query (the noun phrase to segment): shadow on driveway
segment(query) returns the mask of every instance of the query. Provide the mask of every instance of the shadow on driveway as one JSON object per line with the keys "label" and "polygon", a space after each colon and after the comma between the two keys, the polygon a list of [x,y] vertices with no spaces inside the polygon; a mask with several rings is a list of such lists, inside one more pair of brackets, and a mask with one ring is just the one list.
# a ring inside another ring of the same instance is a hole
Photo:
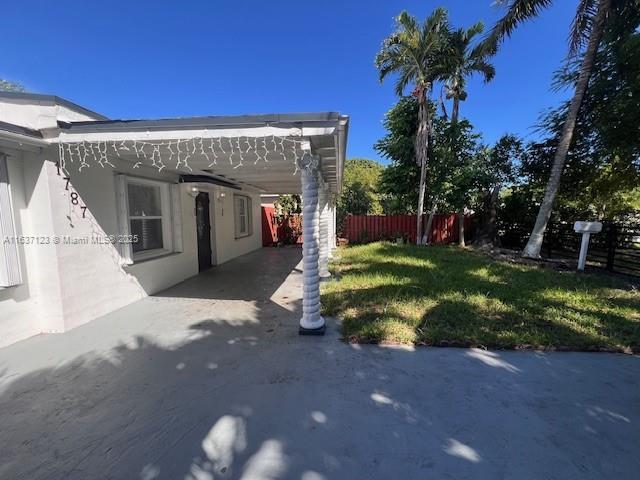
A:
{"label": "shadow on driveway", "polygon": [[40,336],[0,350],[0,479],[242,479],[534,478],[636,478],[640,463],[636,448],[640,443],[640,362],[633,356],[576,353],[490,352],[480,350],[387,348],[341,344],[335,323],[329,319],[329,334],[322,338],[297,336],[301,282],[299,249],[263,249],[189,280],[157,296],[150,297],[65,334]]}

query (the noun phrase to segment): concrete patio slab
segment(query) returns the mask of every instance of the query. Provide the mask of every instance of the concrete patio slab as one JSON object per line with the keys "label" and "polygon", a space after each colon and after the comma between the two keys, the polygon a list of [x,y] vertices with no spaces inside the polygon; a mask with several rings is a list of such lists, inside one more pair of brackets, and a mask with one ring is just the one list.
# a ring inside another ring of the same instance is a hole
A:
{"label": "concrete patio slab", "polygon": [[325,337],[298,337],[300,309],[300,249],[261,249],[67,333],[38,336],[0,350],[0,478],[5,479],[303,479],[471,478],[476,479],[636,479],[640,470],[640,359],[632,356],[580,353],[489,352],[480,350],[387,348],[341,344],[335,323],[330,320]]}

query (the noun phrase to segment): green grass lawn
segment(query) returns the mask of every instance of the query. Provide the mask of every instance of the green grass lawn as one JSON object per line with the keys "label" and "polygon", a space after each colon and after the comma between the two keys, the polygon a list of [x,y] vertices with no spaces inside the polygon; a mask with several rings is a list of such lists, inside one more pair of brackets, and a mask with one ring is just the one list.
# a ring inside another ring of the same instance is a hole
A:
{"label": "green grass lawn", "polygon": [[589,350],[609,349],[640,351],[640,293],[621,280],[603,275],[575,273],[495,261],[481,254],[456,247],[438,246],[422,247],[375,243],[341,249],[339,259],[332,267],[337,279],[322,286],[323,313],[343,318],[343,338],[360,342],[394,342],[413,344],[518,348],[523,347]]}

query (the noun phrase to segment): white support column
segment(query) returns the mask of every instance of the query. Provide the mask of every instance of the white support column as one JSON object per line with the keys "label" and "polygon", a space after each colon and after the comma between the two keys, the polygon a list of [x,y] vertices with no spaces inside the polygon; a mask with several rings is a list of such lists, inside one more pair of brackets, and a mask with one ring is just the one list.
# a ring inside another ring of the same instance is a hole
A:
{"label": "white support column", "polygon": [[303,245],[303,313],[300,323],[299,334],[304,335],[323,335],[325,328],[325,322],[320,313],[320,281],[318,259],[319,261],[319,226],[318,177],[317,160],[309,155],[305,155],[300,161],[302,185]]}
{"label": "white support column", "polygon": [[334,220],[335,204],[334,195],[330,194],[328,198],[328,222],[329,226],[328,231],[328,255],[329,259],[333,259],[333,252],[335,245],[335,227]]}
{"label": "white support column", "polygon": [[331,236],[330,253],[333,254],[333,252],[337,247],[337,228],[336,205],[336,199],[335,194],[332,198],[331,209]]}
{"label": "white support column", "polygon": [[319,199],[320,220],[319,227],[319,239],[320,243],[319,248],[319,274],[321,278],[329,278],[331,275],[328,268],[329,252],[329,216],[330,212],[329,207],[329,194],[323,187],[320,192]]}
{"label": "white support column", "polygon": [[333,244],[335,243],[334,239],[335,237],[333,225],[333,195],[329,196],[328,209],[328,257],[330,261],[333,257]]}

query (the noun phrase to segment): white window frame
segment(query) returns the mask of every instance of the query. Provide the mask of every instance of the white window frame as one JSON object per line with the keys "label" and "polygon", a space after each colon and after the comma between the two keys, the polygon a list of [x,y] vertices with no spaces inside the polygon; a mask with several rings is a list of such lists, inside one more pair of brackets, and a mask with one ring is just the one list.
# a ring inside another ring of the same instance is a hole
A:
{"label": "white window frame", "polygon": [[22,281],[19,256],[11,194],[10,182],[8,172],[8,167],[5,154],[0,153],[0,289],[20,285]]}
{"label": "white window frame", "polygon": [[[252,221],[252,200],[249,196],[245,195],[234,194],[233,204],[234,212],[234,225],[235,239],[238,239],[248,237],[253,234]],[[237,200],[244,202],[246,222],[246,232],[240,232],[240,213],[237,207]]]}
{"label": "white window frame", "polygon": [[[140,252],[134,252],[132,243],[123,242],[121,248],[125,263],[130,264],[166,255],[180,250],[180,241],[177,241],[176,229],[181,223],[175,217],[178,212],[174,205],[179,199],[175,199],[175,185],[168,182],[148,179],[134,176],[118,175],[118,193],[119,201],[120,229],[123,235],[127,236],[131,235],[131,220],[140,219],[160,219],[162,223],[162,234],[163,248],[148,250]],[[128,188],[130,184],[156,187],[160,189],[161,215],[139,217],[130,215]]]}

